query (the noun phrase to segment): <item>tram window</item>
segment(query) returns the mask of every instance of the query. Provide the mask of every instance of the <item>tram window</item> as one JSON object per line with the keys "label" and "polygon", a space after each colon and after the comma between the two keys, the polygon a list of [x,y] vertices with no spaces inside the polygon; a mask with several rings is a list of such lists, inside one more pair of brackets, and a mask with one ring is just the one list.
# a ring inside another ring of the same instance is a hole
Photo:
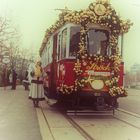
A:
{"label": "tram window", "polygon": [[107,49],[108,45],[108,42],[107,44],[108,40],[108,32],[104,30],[95,29],[91,29],[88,31],[87,42],[87,49],[88,53],[93,55],[93,54],[108,55],[108,51],[107,53],[108,47]]}
{"label": "tram window", "polygon": [[49,56],[48,47],[50,46],[47,46],[46,55],[47,58],[46,61],[47,59],[46,64],[50,63],[49,62]]}
{"label": "tram window", "polygon": [[60,60],[61,56],[60,50],[61,46],[61,35],[59,35],[58,44],[58,48],[57,59]]}
{"label": "tram window", "polygon": [[47,46],[46,44],[45,53],[45,58],[46,62],[45,60],[45,65],[49,64],[48,63],[48,54],[47,50]]}
{"label": "tram window", "polygon": [[44,60],[45,56],[44,51],[41,56],[41,60],[43,68],[45,65],[45,58]]}
{"label": "tram window", "polygon": [[51,42],[50,40],[47,44],[46,49],[46,65],[52,62],[52,47]]}
{"label": "tram window", "polygon": [[76,56],[77,50],[78,52],[78,47],[80,40],[80,27],[71,27],[70,32],[70,45],[69,52],[69,56]]}
{"label": "tram window", "polygon": [[66,52],[67,38],[67,29],[63,30],[62,34],[61,47],[61,59],[65,58],[66,56]]}
{"label": "tram window", "polygon": [[52,53],[50,45],[48,48],[48,62],[49,64],[52,60]]}

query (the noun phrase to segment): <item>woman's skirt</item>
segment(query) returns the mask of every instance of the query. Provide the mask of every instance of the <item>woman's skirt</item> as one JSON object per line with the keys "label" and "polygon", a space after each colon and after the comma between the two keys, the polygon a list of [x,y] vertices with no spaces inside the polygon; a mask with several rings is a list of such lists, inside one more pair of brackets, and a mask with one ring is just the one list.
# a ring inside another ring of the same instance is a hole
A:
{"label": "woman's skirt", "polygon": [[36,80],[32,80],[31,83],[29,95],[29,99],[35,100],[39,100],[40,101],[45,99],[44,93],[43,82],[43,81]]}

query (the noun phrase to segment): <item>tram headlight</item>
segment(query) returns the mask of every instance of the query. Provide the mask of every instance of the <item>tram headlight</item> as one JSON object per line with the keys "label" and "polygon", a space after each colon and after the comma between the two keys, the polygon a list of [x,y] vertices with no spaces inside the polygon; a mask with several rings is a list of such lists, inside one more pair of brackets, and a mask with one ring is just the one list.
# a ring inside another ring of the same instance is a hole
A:
{"label": "tram headlight", "polygon": [[100,90],[101,89],[104,87],[104,83],[103,80],[92,80],[94,81],[90,81],[92,82],[90,83],[92,88],[96,90]]}

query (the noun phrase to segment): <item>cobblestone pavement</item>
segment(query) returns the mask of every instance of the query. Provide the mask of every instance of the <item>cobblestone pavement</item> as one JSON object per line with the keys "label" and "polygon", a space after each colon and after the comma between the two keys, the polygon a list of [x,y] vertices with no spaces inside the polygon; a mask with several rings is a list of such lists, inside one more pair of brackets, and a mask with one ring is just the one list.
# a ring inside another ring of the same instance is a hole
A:
{"label": "cobblestone pavement", "polygon": [[17,90],[13,90],[9,89],[12,87],[6,87],[6,89],[0,87],[0,140],[42,140],[39,127],[36,111],[32,104],[32,100],[31,102],[28,98],[28,92],[24,90],[23,86],[17,86]]}

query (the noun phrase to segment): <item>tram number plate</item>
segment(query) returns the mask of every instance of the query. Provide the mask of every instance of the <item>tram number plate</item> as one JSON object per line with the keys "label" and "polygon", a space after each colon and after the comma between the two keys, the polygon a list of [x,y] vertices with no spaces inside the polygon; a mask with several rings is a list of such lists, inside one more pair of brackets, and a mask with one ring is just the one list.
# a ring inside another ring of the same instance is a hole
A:
{"label": "tram number plate", "polygon": [[94,96],[101,96],[101,93],[94,93]]}

